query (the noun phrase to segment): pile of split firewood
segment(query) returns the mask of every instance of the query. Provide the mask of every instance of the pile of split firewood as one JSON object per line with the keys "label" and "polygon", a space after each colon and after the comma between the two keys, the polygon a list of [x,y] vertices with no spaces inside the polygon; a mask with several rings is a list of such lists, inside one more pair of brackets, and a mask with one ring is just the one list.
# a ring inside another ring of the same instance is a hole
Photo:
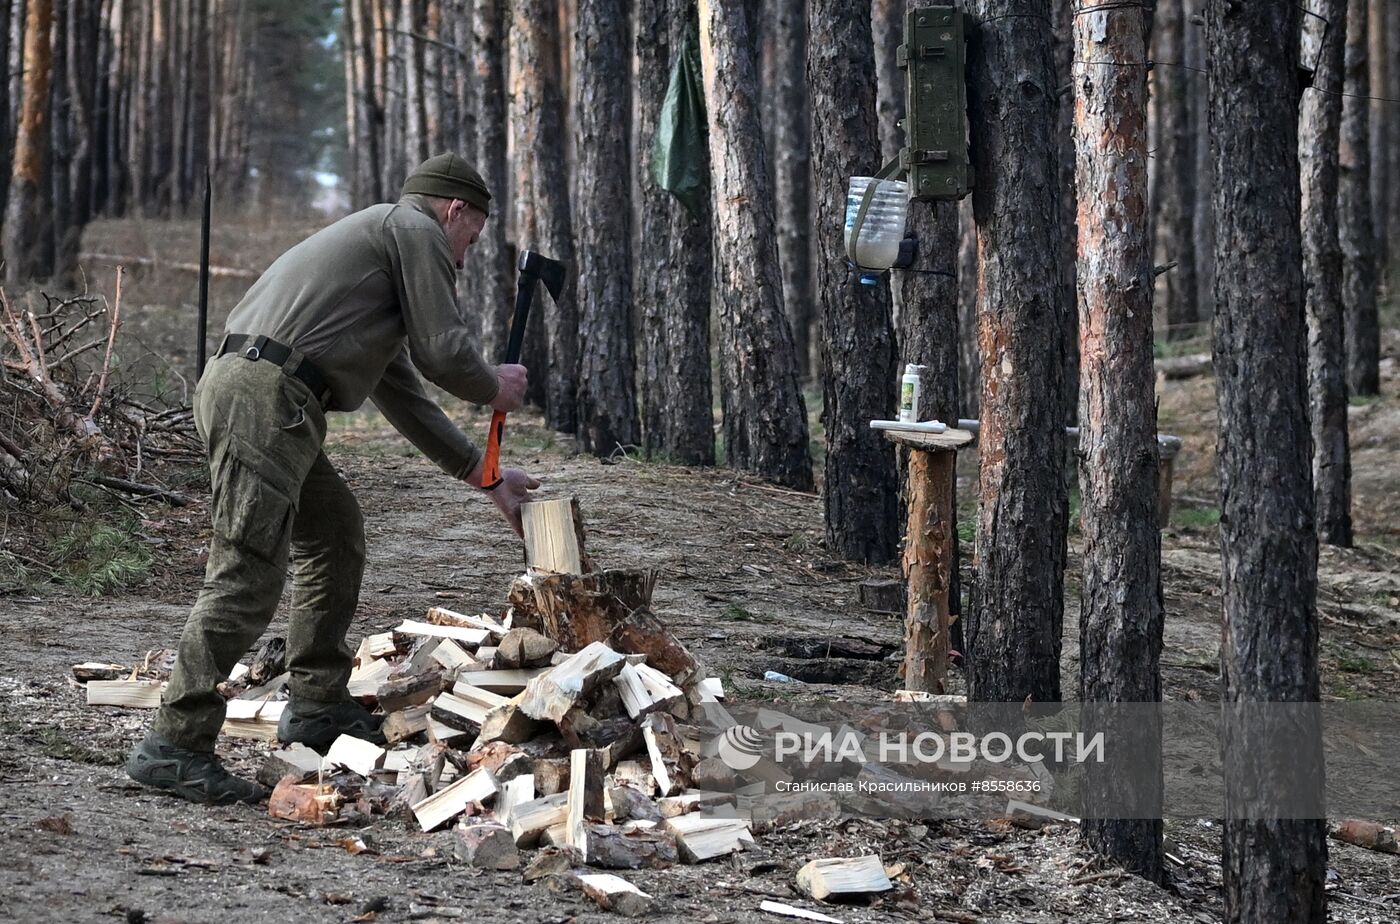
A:
{"label": "pile of split firewood", "polygon": [[[574,500],[530,503],[524,515],[529,570],[513,582],[503,616],[468,615],[440,607],[361,641],[348,687],[352,697],[384,714],[385,747],[343,735],[322,755],[300,744],[269,753],[257,778],[273,789],[268,808],[272,816],[317,826],[366,820],[371,815],[409,814],[424,832],[454,823],[455,849],[462,862],[490,870],[524,869],[526,881],[561,876],[606,908],[632,915],[652,908],[652,898],[616,874],[584,871],[654,868],[709,860],[746,849],[774,822],[735,781],[733,772],[710,748],[725,692],[650,609],[655,573],[638,570],[591,570]],[[225,734],[272,741],[286,700],[285,643],[273,638],[223,686],[229,698]],[[141,670],[91,663],[75,667],[93,705],[158,706],[163,681],[150,656]],[[813,897],[891,888],[877,856],[815,861],[799,875],[799,885]],[[520,851],[537,850],[528,865]]]}

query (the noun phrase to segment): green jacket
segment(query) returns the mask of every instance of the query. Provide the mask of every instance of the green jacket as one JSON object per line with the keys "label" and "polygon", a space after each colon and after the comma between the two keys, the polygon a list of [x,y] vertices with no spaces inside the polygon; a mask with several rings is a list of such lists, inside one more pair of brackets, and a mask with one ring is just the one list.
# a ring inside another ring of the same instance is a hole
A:
{"label": "green jacket", "polygon": [[423,196],[409,195],[397,203],[373,206],[339,220],[288,250],[260,277],[228,317],[227,329],[230,333],[263,335],[301,351],[326,378],[332,394],[327,410],[354,411],[369,397],[392,425],[449,474],[464,479],[479,461],[480,451],[426,394],[417,372],[454,396],[482,405],[494,400],[499,387],[494,368],[483,360],[471,331],[477,327],[458,308],[455,291],[455,263],[445,235]]}

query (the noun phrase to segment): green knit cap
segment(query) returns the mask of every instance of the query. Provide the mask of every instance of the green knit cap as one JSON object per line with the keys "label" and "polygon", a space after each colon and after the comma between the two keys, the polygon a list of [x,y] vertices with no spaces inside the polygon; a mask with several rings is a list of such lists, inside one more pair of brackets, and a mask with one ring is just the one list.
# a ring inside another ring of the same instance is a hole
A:
{"label": "green knit cap", "polygon": [[479,173],[460,156],[449,153],[432,157],[422,163],[409,175],[402,189],[402,195],[419,194],[464,201],[489,215],[491,195]]}

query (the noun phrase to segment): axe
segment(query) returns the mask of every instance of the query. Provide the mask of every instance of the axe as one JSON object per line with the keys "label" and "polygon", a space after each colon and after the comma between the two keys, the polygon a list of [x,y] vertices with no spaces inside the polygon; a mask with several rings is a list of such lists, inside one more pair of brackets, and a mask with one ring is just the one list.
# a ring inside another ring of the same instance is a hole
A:
{"label": "axe", "polygon": [[[563,264],[532,251],[521,251],[517,262],[518,276],[514,312],[510,328],[504,364],[519,364],[528,317],[536,288],[536,281],[543,283],[556,303],[562,293],[565,277],[565,268]],[[501,485],[500,452],[506,417],[506,412],[494,411],[490,423],[482,475],[482,488],[492,490]]]}

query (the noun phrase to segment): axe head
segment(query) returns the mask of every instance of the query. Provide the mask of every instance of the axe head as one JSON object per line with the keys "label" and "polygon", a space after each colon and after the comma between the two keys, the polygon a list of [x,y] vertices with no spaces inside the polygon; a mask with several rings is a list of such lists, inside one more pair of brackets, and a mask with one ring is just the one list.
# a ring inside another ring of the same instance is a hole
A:
{"label": "axe head", "polygon": [[546,288],[553,299],[557,301],[562,293],[565,280],[565,269],[564,264],[544,256],[537,252],[526,250],[519,254],[517,268],[522,277],[529,276],[539,280]]}

